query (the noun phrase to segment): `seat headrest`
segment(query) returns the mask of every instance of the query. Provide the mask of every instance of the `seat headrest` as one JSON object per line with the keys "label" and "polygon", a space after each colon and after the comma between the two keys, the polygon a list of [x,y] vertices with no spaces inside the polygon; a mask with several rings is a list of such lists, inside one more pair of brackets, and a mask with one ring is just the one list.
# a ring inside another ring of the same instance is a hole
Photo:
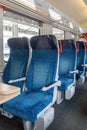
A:
{"label": "seat headrest", "polygon": [[44,35],[40,36],[36,36],[31,38],[30,41],[30,42],[32,49],[43,49],[41,50],[46,49],[56,49],[57,47],[57,41],[55,36],[53,35]]}
{"label": "seat headrest", "polygon": [[69,47],[69,49],[73,47],[74,49],[75,47],[74,40],[70,39],[65,39],[67,40],[61,40],[63,48],[64,48],[68,49]]}
{"label": "seat headrest", "polygon": [[85,45],[83,41],[77,41],[75,42],[79,44],[79,50],[81,48],[85,49]]}
{"label": "seat headrest", "polygon": [[28,40],[28,38],[24,37],[15,37],[17,38],[12,38],[8,39],[8,46],[12,49],[29,49]]}

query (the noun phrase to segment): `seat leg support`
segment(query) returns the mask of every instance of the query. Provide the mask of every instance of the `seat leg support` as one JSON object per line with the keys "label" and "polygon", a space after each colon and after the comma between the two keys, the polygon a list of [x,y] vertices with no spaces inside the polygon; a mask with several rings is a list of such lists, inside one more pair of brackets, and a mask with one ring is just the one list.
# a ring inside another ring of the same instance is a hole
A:
{"label": "seat leg support", "polygon": [[80,79],[78,79],[77,83],[78,85],[82,85],[85,81],[85,76],[81,76],[83,77],[80,77]]}
{"label": "seat leg support", "polygon": [[33,125],[33,123],[29,121],[23,120],[23,122],[24,130],[36,130],[35,125],[34,123]]}
{"label": "seat leg support", "polygon": [[52,107],[50,108],[41,115],[36,122],[36,126],[37,130],[46,130],[53,121],[54,119],[54,108]]}
{"label": "seat leg support", "polygon": [[57,104],[60,104],[64,99],[64,91],[62,91],[58,90],[57,93]]}
{"label": "seat leg support", "polygon": [[87,71],[85,74],[86,78],[87,76]]}
{"label": "seat leg support", "polygon": [[69,88],[69,89],[65,91],[65,98],[66,100],[70,100],[73,96],[75,93],[75,86],[73,84],[73,86]]}
{"label": "seat leg support", "polygon": [[11,119],[12,118],[15,116],[10,113],[6,111],[2,108],[1,110],[1,114],[6,117]]}

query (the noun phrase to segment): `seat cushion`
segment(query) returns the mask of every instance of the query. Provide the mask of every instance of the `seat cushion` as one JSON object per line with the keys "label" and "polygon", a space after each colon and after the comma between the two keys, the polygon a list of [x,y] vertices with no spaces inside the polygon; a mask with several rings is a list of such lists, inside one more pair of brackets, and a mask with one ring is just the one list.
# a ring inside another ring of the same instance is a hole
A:
{"label": "seat cushion", "polygon": [[70,79],[61,77],[61,78],[58,79],[61,81],[61,86],[58,87],[59,90],[64,90],[64,91],[68,89],[71,84],[74,84],[74,79]]}
{"label": "seat cushion", "polygon": [[3,108],[7,111],[13,114],[14,115],[15,115],[26,120],[28,120],[32,122],[35,122],[37,118],[37,115],[47,106],[52,102],[52,96],[47,94],[46,92],[41,92],[43,91],[37,92],[33,92],[31,93],[27,91],[24,92],[20,94],[20,95],[9,101],[3,104]]}
{"label": "seat cushion", "polygon": [[84,71],[78,71],[80,72],[76,74],[76,78],[79,79],[83,74],[84,76]]}

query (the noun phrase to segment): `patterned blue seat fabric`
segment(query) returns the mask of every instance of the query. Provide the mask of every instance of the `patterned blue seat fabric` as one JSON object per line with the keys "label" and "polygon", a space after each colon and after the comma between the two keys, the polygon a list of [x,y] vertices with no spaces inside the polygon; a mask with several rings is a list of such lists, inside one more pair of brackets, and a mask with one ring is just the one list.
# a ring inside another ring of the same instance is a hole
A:
{"label": "patterned blue seat fabric", "polygon": [[74,83],[74,79],[73,78],[69,78],[61,77],[59,78],[61,82],[61,87],[60,85],[58,89],[61,90],[67,90],[70,85]]}
{"label": "patterned blue seat fabric", "polygon": [[75,45],[73,40],[63,40],[61,41],[62,47],[62,53],[60,55],[59,70],[59,79],[62,83],[60,87],[57,88],[60,90],[65,90],[63,91],[67,90],[70,85],[74,84],[74,73],[71,74],[70,71],[74,71],[75,69],[76,54],[76,50]]}
{"label": "patterned blue seat fabric", "polygon": [[47,91],[46,92],[42,91],[42,88],[51,84],[56,81],[56,72],[57,66],[58,54],[56,38],[54,36],[50,35],[51,36],[38,36],[31,38],[30,43],[33,50],[32,51],[32,57],[28,71],[28,73],[26,79],[26,83],[27,91],[24,92],[20,95],[4,104],[3,106],[5,110],[13,114],[26,120],[28,120],[32,122],[35,122],[37,119],[38,114],[44,109],[52,102],[53,98],[54,90],[53,88]]}
{"label": "patterned blue seat fabric", "polygon": [[4,83],[9,84],[20,87],[21,88],[21,92],[22,90],[24,81],[21,81],[13,83],[8,83],[9,80],[12,80],[20,78],[25,77],[26,71],[28,60],[29,54],[28,39],[24,37],[22,38],[18,37],[20,38],[12,38],[8,40],[8,45],[10,48],[10,56],[6,66],[4,70],[4,73],[2,78]]}
{"label": "patterned blue seat fabric", "polygon": [[[87,41],[85,44],[86,56],[85,64],[87,65]],[[87,66],[85,69],[86,73],[87,71]]]}
{"label": "patterned blue seat fabric", "polygon": [[83,75],[84,75],[85,71],[85,67],[81,66],[85,64],[85,46],[83,41],[77,41],[77,42],[79,49],[78,53],[77,54],[77,70],[79,71],[77,75],[76,76],[77,80],[78,79]]}

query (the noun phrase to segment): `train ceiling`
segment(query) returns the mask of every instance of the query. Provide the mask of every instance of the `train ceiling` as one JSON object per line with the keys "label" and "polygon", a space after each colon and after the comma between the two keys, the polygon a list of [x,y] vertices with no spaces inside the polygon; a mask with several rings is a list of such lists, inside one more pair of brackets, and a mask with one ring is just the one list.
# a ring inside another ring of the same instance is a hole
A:
{"label": "train ceiling", "polygon": [[[70,28],[70,30],[73,30],[78,33],[79,32],[86,32],[87,30],[87,21],[86,16],[87,12],[87,8],[83,0],[72,0],[74,1],[68,0],[50,0],[0,0],[0,3],[4,5],[9,9],[19,12],[27,16],[29,16],[41,21],[51,24],[52,24],[59,27],[59,26],[63,25],[63,29],[65,26],[65,31],[66,29],[66,28]],[[7,17],[7,12],[6,15]],[[13,14],[12,16],[14,16]],[[81,28],[80,26],[81,24]]]}
{"label": "train ceiling", "polygon": [[87,1],[85,0],[46,0],[46,1],[55,7],[63,13],[69,17],[74,20],[82,26],[87,28],[87,6],[85,2]]}

